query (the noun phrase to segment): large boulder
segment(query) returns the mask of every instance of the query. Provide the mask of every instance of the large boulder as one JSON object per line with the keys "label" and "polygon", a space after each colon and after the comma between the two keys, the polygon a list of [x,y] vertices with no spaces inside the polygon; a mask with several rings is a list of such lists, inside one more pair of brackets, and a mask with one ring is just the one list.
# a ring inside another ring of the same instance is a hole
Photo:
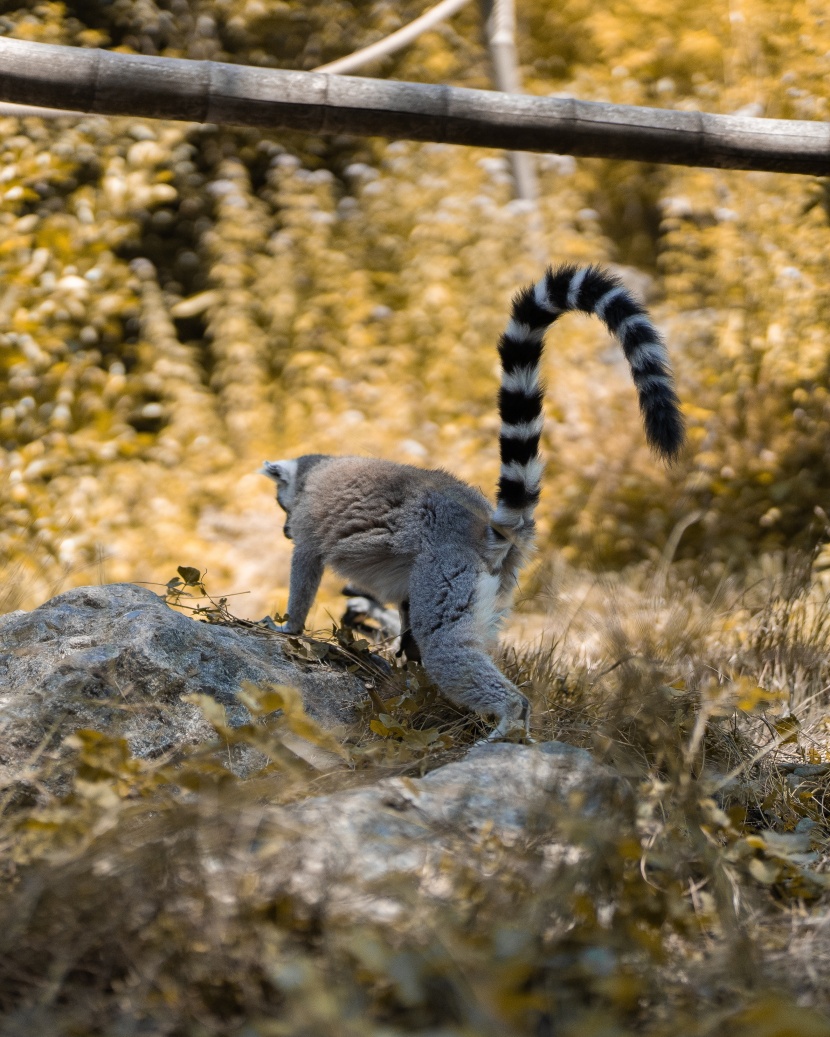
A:
{"label": "large boulder", "polygon": [[264,629],[201,622],[171,608],[153,591],[129,583],[79,588],[63,593],[30,612],[20,611],[0,616],[0,782],[14,779],[31,756],[58,746],[65,735],[83,727],[121,734],[136,757],[153,757],[215,736],[197,705],[182,699],[189,694],[209,695],[225,707],[228,723],[233,726],[249,721],[248,711],[235,697],[242,683],[291,685],[299,689],[307,712],[326,728],[334,729],[354,722],[367,695],[363,682],[352,674],[290,657],[285,650],[285,638]]}

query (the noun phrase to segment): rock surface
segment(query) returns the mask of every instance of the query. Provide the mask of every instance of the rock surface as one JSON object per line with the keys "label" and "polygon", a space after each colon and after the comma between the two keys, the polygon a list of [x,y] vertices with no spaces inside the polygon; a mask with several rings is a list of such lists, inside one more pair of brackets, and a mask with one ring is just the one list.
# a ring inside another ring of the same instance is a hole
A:
{"label": "rock surface", "polygon": [[300,689],[307,712],[328,729],[355,722],[358,706],[367,700],[363,683],[353,675],[317,665],[306,666],[285,655],[283,638],[263,631],[198,622],[171,608],[151,590],[130,584],[75,588],[30,611],[0,615],[0,780],[10,780],[32,754],[56,746],[64,736],[82,727],[124,735],[134,755],[152,758],[180,746],[210,739],[215,734],[196,705],[182,700],[182,696],[195,693],[210,695],[225,706],[230,725],[248,722],[249,713],[234,697],[243,680],[259,684],[290,684]]}
{"label": "rock surface", "polygon": [[[270,826],[291,834],[289,841],[277,840],[273,867],[262,869],[276,888],[282,888],[318,909],[382,920],[407,909],[406,891],[415,883],[420,895],[441,899],[442,860],[447,853],[460,854],[471,862],[482,855],[468,852],[493,830],[504,841],[533,837],[547,844],[549,863],[577,864],[579,853],[567,844],[567,828],[574,820],[604,813],[619,819],[627,815],[632,801],[630,786],[614,770],[597,763],[587,751],[559,742],[524,745],[501,743],[475,745],[461,761],[445,765],[418,779],[392,777],[370,787],[311,798],[291,807],[274,809],[263,821],[262,836]],[[260,888],[264,892],[269,880],[263,879]]]}

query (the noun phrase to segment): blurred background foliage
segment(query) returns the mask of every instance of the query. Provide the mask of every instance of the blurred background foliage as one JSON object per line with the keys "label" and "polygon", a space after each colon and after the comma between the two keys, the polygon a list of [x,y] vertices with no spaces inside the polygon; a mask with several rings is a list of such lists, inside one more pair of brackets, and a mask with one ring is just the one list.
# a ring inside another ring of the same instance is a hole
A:
{"label": "blurred background foliage", "polygon": [[[572,564],[605,570],[671,554],[697,578],[716,580],[765,552],[814,541],[823,533],[830,439],[830,299],[823,274],[830,243],[830,190],[823,179],[541,156],[538,219],[513,199],[508,165],[502,153],[444,146],[97,117],[49,119],[0,117],[0,445],[0,562],[13,568],[3,605],[35,604],[59,586],[101,579],[165,580],[178,562],[195,564],[253,594],[242,612],[284,604],[285,551],[267,482],[252,474],[261,459],[310,452],[364,452],[451,470],[491,491],[497,477],[496,343],[513,292],[551,261],[613,263],[650,305],[669,340],[690,429],[690,448],[668,474],[647,452],[625,363],[598,322],[571,316],[549,336],[547,470],[540,513],[542,565],[558,551]],[[520,0],[517,45],[527,92],[794,119],[827,118],[830,24],[822,4],[751,0],[686,8],[660,0],[647,3]],[[86,0],[82,3],[0,4],[0,31],[21,39],[153,54],[308,69],[367,45],[422,13],[423,1],[350,3],[345,0]],[[489,88],[489,65],[475,3],[407,49],[366,68],[364,74]]]}

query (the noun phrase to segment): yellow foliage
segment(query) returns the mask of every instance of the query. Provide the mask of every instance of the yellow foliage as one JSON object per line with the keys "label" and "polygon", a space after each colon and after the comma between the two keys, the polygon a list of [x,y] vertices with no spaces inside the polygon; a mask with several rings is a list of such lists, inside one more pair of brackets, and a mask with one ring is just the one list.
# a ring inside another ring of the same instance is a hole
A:
{"label": "yellow foliage", "polygon": [[[629,377],[601,327],[571,317],[551,332],[546,363],[549,417],[542,444],[549,463],[539,515],[542,546],[603,569],[661,554],[679,528],[675,558],[715,577],[760,552],[816,537],[830,473],[826,267],[830,194],[823,180],[540,156],[538,221],[513,202],[508,163],[500,153],[430,144],[305,138],[296,135],[89,117],[77,121],[1,120],[0,298],[0,475],[11,485],[0,506],[0,559],[31,572],[23,600],[35,601],[61,582],[101,577],[156,579],[187,552],[224,581],[251,571],[231,530],[263,512],[277,532],[266,486],[246,477],[263,456],[318,451],[375,453],[414,463],[443,465],[490,490],[497,475],[495,343],[515,288],[538,277],[544,261],[619,262],[646,297],[669,340],[690,430],[684,461],[667,474],[646,451]],[[580,0],[555,5],[529,0],[517,12],[526,89],[633,103],[824,119],[830,27],[808,8],[758,0],[730,9],[616,2],[599,9]],[[109,4],[93,28],[57,3],[7,14],[9,32],[28,38],[156,53],[306,67],[338,56],[420,13],[414,2],[370,10],[342,2],[256,4],[227,1],[219,10],[197,1],[171,21],[153,4]],[[375,70],[403,78],[487,86],[488,65],[472,7]],[[254,589],[257,605],[272,591],[264,578]]]}

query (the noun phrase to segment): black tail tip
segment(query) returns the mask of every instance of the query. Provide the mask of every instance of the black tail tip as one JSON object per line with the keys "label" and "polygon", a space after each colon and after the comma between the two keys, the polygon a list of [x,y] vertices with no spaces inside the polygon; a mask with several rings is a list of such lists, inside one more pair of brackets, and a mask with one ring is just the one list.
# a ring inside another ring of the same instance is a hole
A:
{"label": "black tail tip", "polygon": [[678,460],[686,439],[685,423],[681,412],[675,407],[669,407],[665,409],[660,408],[647,414],[645,418],[645,426],[648,443],[667,465],[672,465]]}

